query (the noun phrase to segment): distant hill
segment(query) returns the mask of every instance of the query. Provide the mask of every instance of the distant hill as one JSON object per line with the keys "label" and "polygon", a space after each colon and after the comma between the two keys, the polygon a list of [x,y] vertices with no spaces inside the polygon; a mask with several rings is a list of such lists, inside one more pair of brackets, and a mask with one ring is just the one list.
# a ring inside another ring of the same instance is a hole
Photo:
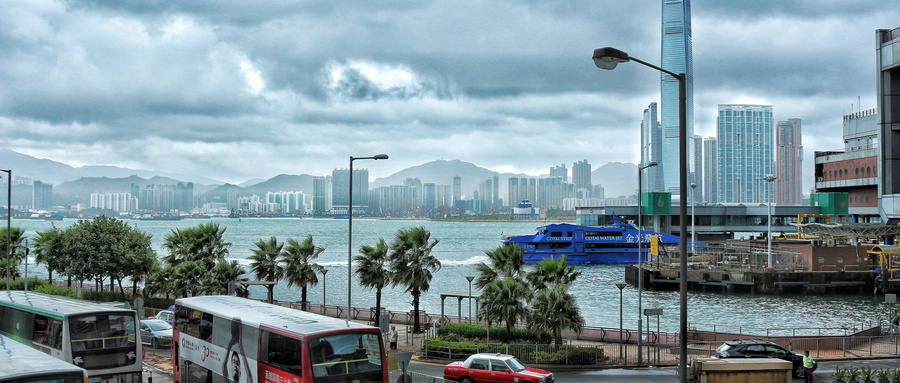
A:
{"label": "distant hill", "polygon": [[77,180],[84,177],[97,178],[126,178],[132,176],[136,176],[148,179],[155,177],[166,177],[172,179],[206,185],[215,184],[222,184],[222,182],[202,176],[155,171],[131,169],[112,166],[92,166],[74,167],[58,162],[47,159],[40,159],[7,149],[0,149],[0,162],[7,168],[14,169],[13,173],[15,177],[26,177],[53,185],[60,185],[65,182]]}
{"label": "distant hill", "polygon": [[300,191],[306,194],[313,195],[313,180],[315,176],[303,174],[304,175],[293,175],[281,174],[273,178],[244,187],[231,184],[227,184],[216,187],[204,193],[194,193],[201,194],[209,201],[226,201],[228,189],[237,189],[240,196],[250,195],[254,195],[264,196],[267,192],[290,191]]}

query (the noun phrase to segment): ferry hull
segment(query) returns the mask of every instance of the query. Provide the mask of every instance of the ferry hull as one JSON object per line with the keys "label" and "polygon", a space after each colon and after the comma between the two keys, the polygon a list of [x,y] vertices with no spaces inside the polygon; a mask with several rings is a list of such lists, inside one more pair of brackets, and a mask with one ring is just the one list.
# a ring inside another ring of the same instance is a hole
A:
{"label": "ferry hull", "polygon": [[[581,253],[557,253],[537,252],[525,253],[524,258],[527,264],[534,264],[539,263],[545,259],[558,259],[565,255],[568,264],[627,264],[638,263],[638,253],[636,248],[632,251],[599,252]],[[641,250],[646,258],[648,253],[645,247]]]}

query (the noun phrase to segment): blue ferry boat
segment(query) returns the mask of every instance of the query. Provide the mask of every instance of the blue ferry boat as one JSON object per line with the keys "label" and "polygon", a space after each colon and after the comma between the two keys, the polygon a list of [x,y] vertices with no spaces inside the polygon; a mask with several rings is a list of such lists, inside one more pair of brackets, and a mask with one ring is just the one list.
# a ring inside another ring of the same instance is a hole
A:
{"label": "blue ferry boat", "polygon": [[557,259],[565,255],[569,264],[634,263],[638,263],[638,234],[643,234],[642,251],[645,260],[651,244],[651,236],[658,236],[660,246],[678,244],[679,237],[674,235],[658,233],[645,230],[641,233],[635,225],[621,222],[618,217],[612,216],[613,224],[603,226],[585,226],[563,223],[546,225],[538,228],[536,234],[505,237],[503,241],[504,245],[518,245],[523,249],[526,263],[538,263],[544,259],[553,257]]}

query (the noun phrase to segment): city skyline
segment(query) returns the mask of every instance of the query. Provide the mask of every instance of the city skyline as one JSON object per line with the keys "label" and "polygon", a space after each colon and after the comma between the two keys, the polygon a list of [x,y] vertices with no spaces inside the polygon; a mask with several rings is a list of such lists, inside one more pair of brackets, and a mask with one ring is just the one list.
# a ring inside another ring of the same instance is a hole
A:
{"label": "city skyline", "polygon": [[[0,18],[12,33],[0,37],[7,54],[0,60],[0,135],[9,149],[40,158],[51,158],[74,166],[103,165],[208,175],[218,181],[235,183],[308,169],[322,175],[346,166],[348,157],[387,153],[391,160],[366,165],[375,179],[435,158],[463,158],[499,172],[543,175],[548,164],[567,164],[583,158],[594,164],[640,161],[640,112],[660,99],[659,74],[628,64],[613,72],[598,71],[588,57],[593,48],[612,45],[648,62],[661,63],[661,2],[434,4],[260,4],[250,9],[238,2],[151,5],[50,1],[15,3],[0,10]],[[841,148],[841,115],[875,106],[875,28],[894,28],[900,11],[851,2],[800,4],[693,1],[690,5],[694,66],[694,133],[707,137],[714,134],[716,105],[745,103],[775,105],[775,119],[798,118],[804,120],[804,163],[811,164],[813,151]],[[812,187],[812,174],[805,170],[803,191]],[[848,52],[842,61],[833,61],[835,51]]]}

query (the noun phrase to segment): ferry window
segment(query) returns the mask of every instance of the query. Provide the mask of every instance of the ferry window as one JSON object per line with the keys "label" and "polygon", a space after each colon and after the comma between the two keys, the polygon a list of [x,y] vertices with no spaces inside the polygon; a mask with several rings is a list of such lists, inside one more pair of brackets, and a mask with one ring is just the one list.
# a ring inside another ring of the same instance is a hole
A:
{"label": "ferry window", "polygon": [[263,347],[261,355],[262,362],[279,369],[301,377],[301,351],[302,349],[300,340],[275,333],[265,331],[263,334],[262,345]]}
{"label": "ferry window", "polygon": [[33,340],[43,345],[56,349],[62,349],[62,320],[51,318],[41,315],[35,315],[34,325]]}
{"label": "ferry window", "polygon": [[551,237],[560,237],[562,236],[562,232],[558,231],[552,231],[550,234]]}

